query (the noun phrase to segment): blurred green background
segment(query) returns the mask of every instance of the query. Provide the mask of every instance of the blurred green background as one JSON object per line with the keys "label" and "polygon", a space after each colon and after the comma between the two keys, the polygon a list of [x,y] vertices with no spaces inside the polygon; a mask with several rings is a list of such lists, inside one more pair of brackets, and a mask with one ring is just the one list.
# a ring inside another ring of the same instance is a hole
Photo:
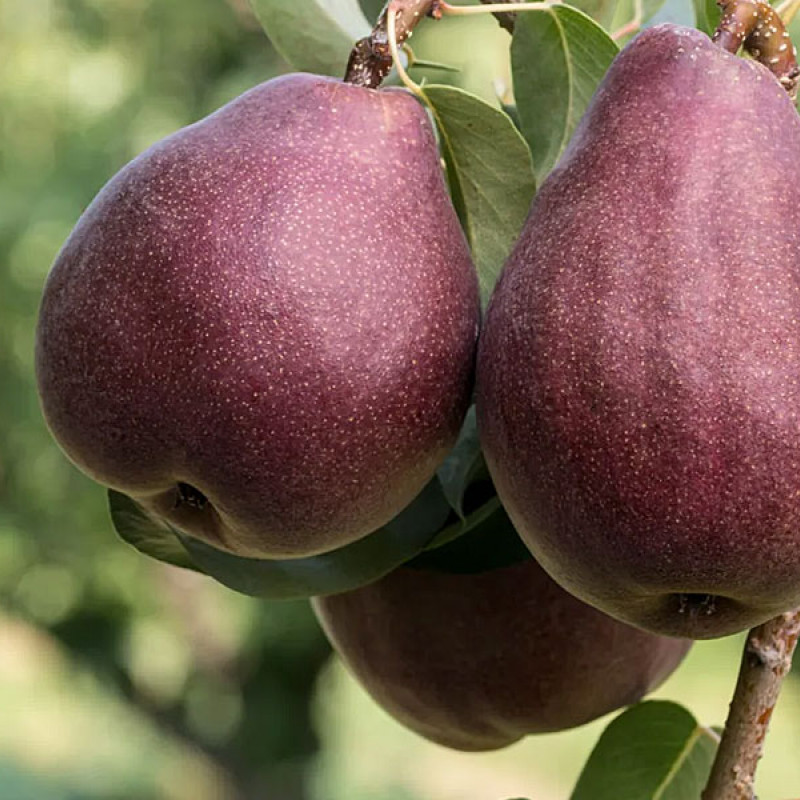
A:
{"label": "blurred green background", "polygon": [[[267,800],[497,800],[518,795],[540,800],[565,798],[604,721],[573,732],[529,740],[498,754],[454,754],[405,732],[372,703],[329,656],[329,649],[304,602],[270,604],[239,596],[205,578],[148,560],[117,540],[105,513],[104,492],[73,469],[52,443],[40,417],[34,389],[32,355],[37,302],[50,263],[84,207],[113,172],[152,142],[208,113],[247,88],[286,69],[261,32],[245,0],[0,0],[0,721],[0,800]],[[417,53],[464,66],[457,80],[488,96],[507,85],[502,51],[508,42],[490,19],[446,22],[420,31],[414,42]],[[685,702],[706,724],[722,723],[735,677],[740,643],[737,638],[696,646],[688,661],[658,695]],[[792,681],[781,699],[760,780],[762,799],[800,795],[800,682]],[[487,43],[480,62],[463,63],[480,37]]]}

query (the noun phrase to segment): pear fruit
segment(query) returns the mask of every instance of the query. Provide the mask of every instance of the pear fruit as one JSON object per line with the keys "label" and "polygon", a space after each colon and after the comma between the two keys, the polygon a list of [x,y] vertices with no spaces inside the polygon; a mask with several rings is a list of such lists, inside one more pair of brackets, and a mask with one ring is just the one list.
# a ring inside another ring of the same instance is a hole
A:
{"label": "pear fruit", "polygon": [[574,595],[619,619],[656,633],[709,639],[746,629],[800,604],[800,121],[787,93],[763,65],[724,52],[699,31],[661,24],[642,33],[614,60],[557,167],[542,186],[493,294],[479,348],[476,398],[481,441],[498,492],[518,531],[548,573]]}
{"label": "pear fruit", "polygon": [[[553,732],[577,726],[639,700],[673,672],[689,648],[690,641],[656,636],[622,624],[574,598],[552,581],[532,557],[479,572],[465,572],[458,550],[466,544],[459,540],[439,549],[436,565],[405,565],[376,582],[346,593],[313,599],[312,605],[326,633],[346,665],[380,706],[408,728],[436,743],[464,751],[500,749],[529,734]],[[502,509],[483,534],[489,548],[500,548],[499,539],[517,536]]]}
{"label": "pear fruit", "polygon": [[86,210],[58,256],[46,284],[39,317],[36,353],[38,386],[46,422],[70,460],[95,480],[124,494],[183,533],[237,555],[265,558],[300,557],[329,551],[369,534],[402,510],[426,484],[454,442],[470,400],[479,314],[477,279],[463,234],[447,193],[433,130],[423,107],[405,90],[377,91],[318,76],[294,74],[263,83],[197,123],[154,145],[115,175]]}

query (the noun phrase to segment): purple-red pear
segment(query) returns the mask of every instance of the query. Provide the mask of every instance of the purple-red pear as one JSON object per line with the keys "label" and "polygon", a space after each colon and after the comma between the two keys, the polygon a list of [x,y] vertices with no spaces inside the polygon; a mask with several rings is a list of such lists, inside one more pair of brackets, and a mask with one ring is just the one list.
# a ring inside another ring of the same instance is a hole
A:
{"label": "purple-red pear", "polygon": [[314,599],[313,607],[328,636],[344,663],[380,706],[408,728],[437,743],[460,750],[477,751],[502,748],[527,735],[552,732],[578,726],[637,701],[661,684],[675,669],[691,645],[689,641],[655,636],[617,621],[578,600],[558,586],[533,559],[476,573],[451,573],[406,565],[375,583],[347,593]]}
{"label": "purple-red pear", "polygon": [[95,480],[126,494],[182,532],[239,555],[275,558],[303,556],[327,551],[363,537],[393,517],[422,489],[454,442],[469,401],[479,314],[477,280],[464,237],[448,196],[432,127],[421,104],[403,90],[375,91],[316,76],[295,74],[261,84],[205,119],[156,144],[116,174],[87,209],[58,256],[46,284],[38,328],[36,363],[42,407],[52,433],[71,460]]}
{"label": "purple-red pear", "polygon": [[542,187],[494,293],[479,348],[477,402],[481,438],[496,488],[519,533],[551,576],[579,598],[626,622],[666,635],[712,638],[745,629],[800,604],[800,119],[787,93],[763,65],[724,52],[698,31],[663,24],[643,32],[616,57],[559,164]]}

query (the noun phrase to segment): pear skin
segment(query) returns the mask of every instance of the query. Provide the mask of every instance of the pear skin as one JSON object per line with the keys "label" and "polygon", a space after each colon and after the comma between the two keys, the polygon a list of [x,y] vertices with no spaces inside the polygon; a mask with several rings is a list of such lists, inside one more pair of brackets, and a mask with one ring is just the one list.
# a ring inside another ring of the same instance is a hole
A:
{"label": "pear skin", "polygon": [[[532,558],[519,562],[480,572],[452,572],[406,565],[374,583],[347,593],[313,599],[312,605],[327,634],[344,663],[380,706],[405,726],[436,743],[464,751],[500,749],[529,734],[548,733],[578,726],[635,702],[662,683],[676,669],[692,642],[649,634],[619,622],[585,604],[559,587]],[[496,528],[487,534],[494,539],[502,534]],[[516,537],[504,513],[504,526]]]}
{"label": "pear skin", "polygon": [[86,211],[56,259],[45,288],[37,332],[36,362],[39,391],[47,424],[70,460],[95,480],[129,496],[180,531],[237,555],[266,558],[299,557],[329,551],[369,534],[396,515],[427,483],[455,440],[470,400],[479,314],[477,279],[464,236],[446,190],[433,130],[422,106],[405,90],[376,91],[317,76],[296,73],[261,84],[199,122],[154,145],[111,179]]}
{"label": "pear skin", "polygon": [[479,348],[476,400],[481,439],[496,488],[518,531],[547,572],[577,597],[619,619],[655,633],[703,639],[744,630],[800,604],[800,119],[784,89],[762,65],[724,52],[699,31],[662,24],[640,34],[619,54],[597,91],[561,161],[541,189],[493,294]]}

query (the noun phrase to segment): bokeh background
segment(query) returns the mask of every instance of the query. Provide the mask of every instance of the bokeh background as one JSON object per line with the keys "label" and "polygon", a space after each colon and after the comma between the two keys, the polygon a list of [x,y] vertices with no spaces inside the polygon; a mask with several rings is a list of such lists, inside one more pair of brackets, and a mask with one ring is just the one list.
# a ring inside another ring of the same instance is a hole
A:
{"label": "bokeh background", "polygon": [[[55,254],[85,206],[113,172],[154,141],[204,115],[251,86],[287,69],[262,33],[245,0],[0,0],[0,800],[494,800],[522,796],[538,800],[564,799],[606,720],[573,732],[530,739],[498,754],[455,754],[406,732],[375,706],[333,660],[306,602],[268,603],[240,596],[205,578],[148,560],[115,538],[105,511],[104,492],[73,469],[50,440],[39,413],[33,378],[34,327],[40,291]],[[454,80],[488,96],[503,89],[503,49],[508,42],[490,19],[430,24],[414,38],[416,52],[463,67]],[[737,637],[696,646],[688,661],[657,695],[682,701],[706,724],[722,724],[735,678],[741,641]],[[800,796],[800,681],[793,678],[782,697],[759,777],[763,800]],[[687,8],[673,5],[664,13],[680,17]]]}

